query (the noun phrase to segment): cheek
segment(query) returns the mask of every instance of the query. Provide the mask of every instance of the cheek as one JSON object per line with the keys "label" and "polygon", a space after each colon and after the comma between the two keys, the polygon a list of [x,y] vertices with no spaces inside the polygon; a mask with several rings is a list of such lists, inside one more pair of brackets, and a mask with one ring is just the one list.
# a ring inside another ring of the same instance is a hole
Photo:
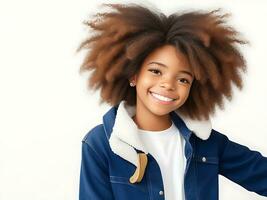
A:
{"label": "cheek", "polygon": [[183,88],[180,93],[180,97],[182,98],[184,102],[186,101],[189,95],[190,91],[191,90],[187,88]]}
{"label": "cheek", "polygon": [[145,78],[139,79],[139,80],[137,84],[138,84],[138,88],[141,90],[146,90],[150,89],[152,85],[153,85],[151,80],[147,77],[148,78],[143,77]]}

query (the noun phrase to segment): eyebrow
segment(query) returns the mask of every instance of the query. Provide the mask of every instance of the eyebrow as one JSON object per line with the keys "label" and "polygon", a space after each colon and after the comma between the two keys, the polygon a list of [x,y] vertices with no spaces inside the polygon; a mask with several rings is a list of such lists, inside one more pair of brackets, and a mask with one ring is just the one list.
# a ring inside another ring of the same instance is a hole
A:
{"label": "eyebrow", "polygon": [[[153,61],[151,62],[149,62],[148,65],[152,64],[156,64],[163,67],[167,68],[168,66],[165,65],[165,64]],[[193,78],[193,76],[190,72],[185,70],[182,70],[178,72],[187,74]]]}

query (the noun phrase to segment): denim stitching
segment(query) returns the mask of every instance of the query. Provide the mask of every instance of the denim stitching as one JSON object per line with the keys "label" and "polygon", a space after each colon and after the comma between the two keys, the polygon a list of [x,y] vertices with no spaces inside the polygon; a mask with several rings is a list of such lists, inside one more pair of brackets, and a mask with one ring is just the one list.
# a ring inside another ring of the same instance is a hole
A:
{"label": "denim stitching", "polygon": [[[199,162],[208,164],[218,164],[218,157],[212,157],[206,156],[208,157],[204,156],[195,156],[194,159]],[[206,159],[206,161],[204,162],[202,160],[203,157],[207,158]]]}
{"label": "denim stitching", "polygon": [[145,188],[144,190],[141,186],[139,187],[135,184],[130,183],[128,178],[124,177],[116,176],[110,176],[110,182],[113,183],[123,184],[128,185],[132,187],[134,187],[141,190],[141,191],[145,193]]}
{"label": "denim stitching", "polygon": [[[149,199],[152,200],[154,199],[152,198],[153,194],[152,191],[153,193],[152,188],[152,187],[150,179],[149,173],[147,173],[147,177],[148,181],[147,180],[148,184],[148,189],[149,193],[148,191],[149,197]],[[152,196],[151,197],[151,195],[152,195]]]}
{"label": "denim stitching", "polygon": [[[198,174],[197,170],[198,172],[197,167],[197,163],[193,158],[191,162],[195,163],[194,164],[194,171],[193,169],[195,176],[195,183],[194,181],[195,185],[195,191],[196,195],[195,195],[197,199],[196,200],[200,199],[199,198],[198,194],[198,190],[197,185],[198,187],[197,182],[197,174]],[[195,156],[196,150],[196,141],[194,138],[193,143],[193,157]]]}
{"label": "denim stitching", "polygon": [[99,156],[99,159],[101,162],[103,166],[102,167],[106,166],[106,164],[104,160],[102,158],[93,147],[92,145],[85,141],[83,143],[87,144],[89,148],[93,150],[97,156],[98,158]]}

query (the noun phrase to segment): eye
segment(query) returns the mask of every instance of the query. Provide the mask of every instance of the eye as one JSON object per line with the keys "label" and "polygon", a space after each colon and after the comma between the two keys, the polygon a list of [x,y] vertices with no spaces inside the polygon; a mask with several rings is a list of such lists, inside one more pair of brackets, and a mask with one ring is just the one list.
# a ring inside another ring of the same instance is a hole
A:
{"label": "eye", "polygon": [[[185,78],[182,78],[178,79],[178,80],[185,84],[190,84],[190,81],[187,79]],[[160,74],[157,74],[162,72],[158,69],[151,69],[147,70],[150,71],[154,74],[158,75]]]}
{"label": "eye", "polygon": [[182,78],[180,79],[179,80],[183,83],[190,84],[190,81],[186,80],[188,79]]}
{"label": "eye", "polygon": [[157,74],[159,71],[161,74],[161,71],[157,69],[152,69],[148,70],[155,74]]}

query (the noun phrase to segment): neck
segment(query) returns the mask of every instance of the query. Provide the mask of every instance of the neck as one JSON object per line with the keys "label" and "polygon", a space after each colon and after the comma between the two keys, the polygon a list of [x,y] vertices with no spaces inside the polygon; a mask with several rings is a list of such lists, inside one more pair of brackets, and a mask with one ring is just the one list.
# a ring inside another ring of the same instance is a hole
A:
{"label": "neck", "polygon": [[169,114],[164,116],[159,116],[161,117],[155,116],[147,117],[144,115],[139,115],[137,112],[132,118],[133,120],[136,124],[139,129],[151,131],[162,131],[169,128],[171,125],[172,124],[171,119]]}

